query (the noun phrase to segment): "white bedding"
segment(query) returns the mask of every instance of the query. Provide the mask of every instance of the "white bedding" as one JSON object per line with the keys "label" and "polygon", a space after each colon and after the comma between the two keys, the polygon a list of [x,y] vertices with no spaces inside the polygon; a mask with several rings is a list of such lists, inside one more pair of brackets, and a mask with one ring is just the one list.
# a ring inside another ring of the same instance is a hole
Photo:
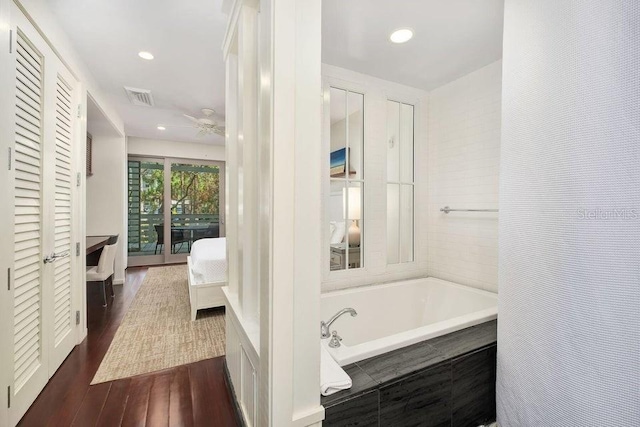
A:
{"label": "white bedding", "polygon": [[193,244],[190,252],[192,273],[196,284],[200,284],[225,281],[227,280],[226,242],[226,238],[209,238],[197,240]]}

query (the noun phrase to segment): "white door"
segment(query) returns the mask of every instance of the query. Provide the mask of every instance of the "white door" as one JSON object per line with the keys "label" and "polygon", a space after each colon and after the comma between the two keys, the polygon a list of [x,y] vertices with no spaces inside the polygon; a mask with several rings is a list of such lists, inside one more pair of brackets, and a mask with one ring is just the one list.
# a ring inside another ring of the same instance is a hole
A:
{"label": "white door", "polygon": [[46,254],[52,254],[54,258],[45,267],[45,285],[53,294],[46,300],[52,307],[50,323],[52,328],[48,337],[48,345],[51,350],[49,364],[49,377],[51,377],[75,345],[75,326],[74,305],[72,300],[74,271],[77,267],[75,254],[73,250],[74,234],[72,216],[73,211],[72,206],[75,182],[74,159],[74,142],[78,140],[75,130],[75,118],[77,114],[76,87],[75,81],[66,68],[59,65],[51,75],[52,81],[48,87],[55,88],[55,92],[47,98],[52,105],[50,111],[54,111],[55,115],[48,123],[53,127],[51,135],[45,133],[46,160],[44,175],[54,179],[46,179],[49,187],[45,186],[45,217],[53,219],[53,225],[45,224],[45,242]]}
{"label": "white door", "polygon": [[10,343],[12,359],[10,386],[9,424],[16,424],[34,400],[75,344],[75,320],[72,294],[75,260],[71,255],[73,232],[72,212],[74,173],[73,163],[75,116],[77,105],[74,80],[52,51],[14,4],[11,13],[13,35],[12,56],[15,67],[13,98],[15,105],[15,118],[11,192],[14,208],[13,241],[14,262],[11,270],[10,293],[12,300],[12,339]]}

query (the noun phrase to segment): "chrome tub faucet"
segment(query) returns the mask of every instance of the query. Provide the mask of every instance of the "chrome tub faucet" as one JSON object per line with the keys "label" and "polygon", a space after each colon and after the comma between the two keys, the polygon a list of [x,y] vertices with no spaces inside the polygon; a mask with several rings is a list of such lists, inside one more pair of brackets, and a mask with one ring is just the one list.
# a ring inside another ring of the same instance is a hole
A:
{"label": "chrome tub faucet", "polygon": [[327,322],[321,321],[321,338],[323,339],[330,338],[331,334],[329,329],[332,323],[345,313],[350,313],[352,317],[358,316],[356,310],[352,308],[344,308],[330,318]]}

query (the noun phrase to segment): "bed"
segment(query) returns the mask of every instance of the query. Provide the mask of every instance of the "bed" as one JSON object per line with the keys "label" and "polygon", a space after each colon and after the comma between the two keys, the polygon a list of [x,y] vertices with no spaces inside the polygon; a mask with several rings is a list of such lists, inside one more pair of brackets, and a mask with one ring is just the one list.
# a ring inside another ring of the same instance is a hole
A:
{"label": "bed", "polygon": [[217,307],[226,305],[221,288],[227,284],[226,238],[206,238],[195,241],[192,246],[190,255],[187,257],[188,271],[189,292],[191,309],[191,321],[196,319],[197,311],[201,309]]}

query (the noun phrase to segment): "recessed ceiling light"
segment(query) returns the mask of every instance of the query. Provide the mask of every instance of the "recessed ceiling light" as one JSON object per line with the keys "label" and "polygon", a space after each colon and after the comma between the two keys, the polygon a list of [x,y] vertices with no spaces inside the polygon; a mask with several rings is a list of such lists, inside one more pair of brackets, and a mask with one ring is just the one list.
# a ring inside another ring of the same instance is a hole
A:
{"label": "recessed ceiling light", "polygon": [[151,52],[142,51],[138,53],[139,57],[140,57],[146,60],[153,60],[154,58],[153,54],[149,53]]}
{"label": "recessed ceiling light", "polygon": [[401,44],[399,43],[404,43],[410,40],[413,36],[413,30],[412,30],[408,28],[402,28],[396,30],[392,32],[389,38],[391,42]]}
{"label": "recessed ceiling light", "polygon": [[161,131],[167,130],[166,129],[166,127],[162,126],[157,126],[157,129]]}

